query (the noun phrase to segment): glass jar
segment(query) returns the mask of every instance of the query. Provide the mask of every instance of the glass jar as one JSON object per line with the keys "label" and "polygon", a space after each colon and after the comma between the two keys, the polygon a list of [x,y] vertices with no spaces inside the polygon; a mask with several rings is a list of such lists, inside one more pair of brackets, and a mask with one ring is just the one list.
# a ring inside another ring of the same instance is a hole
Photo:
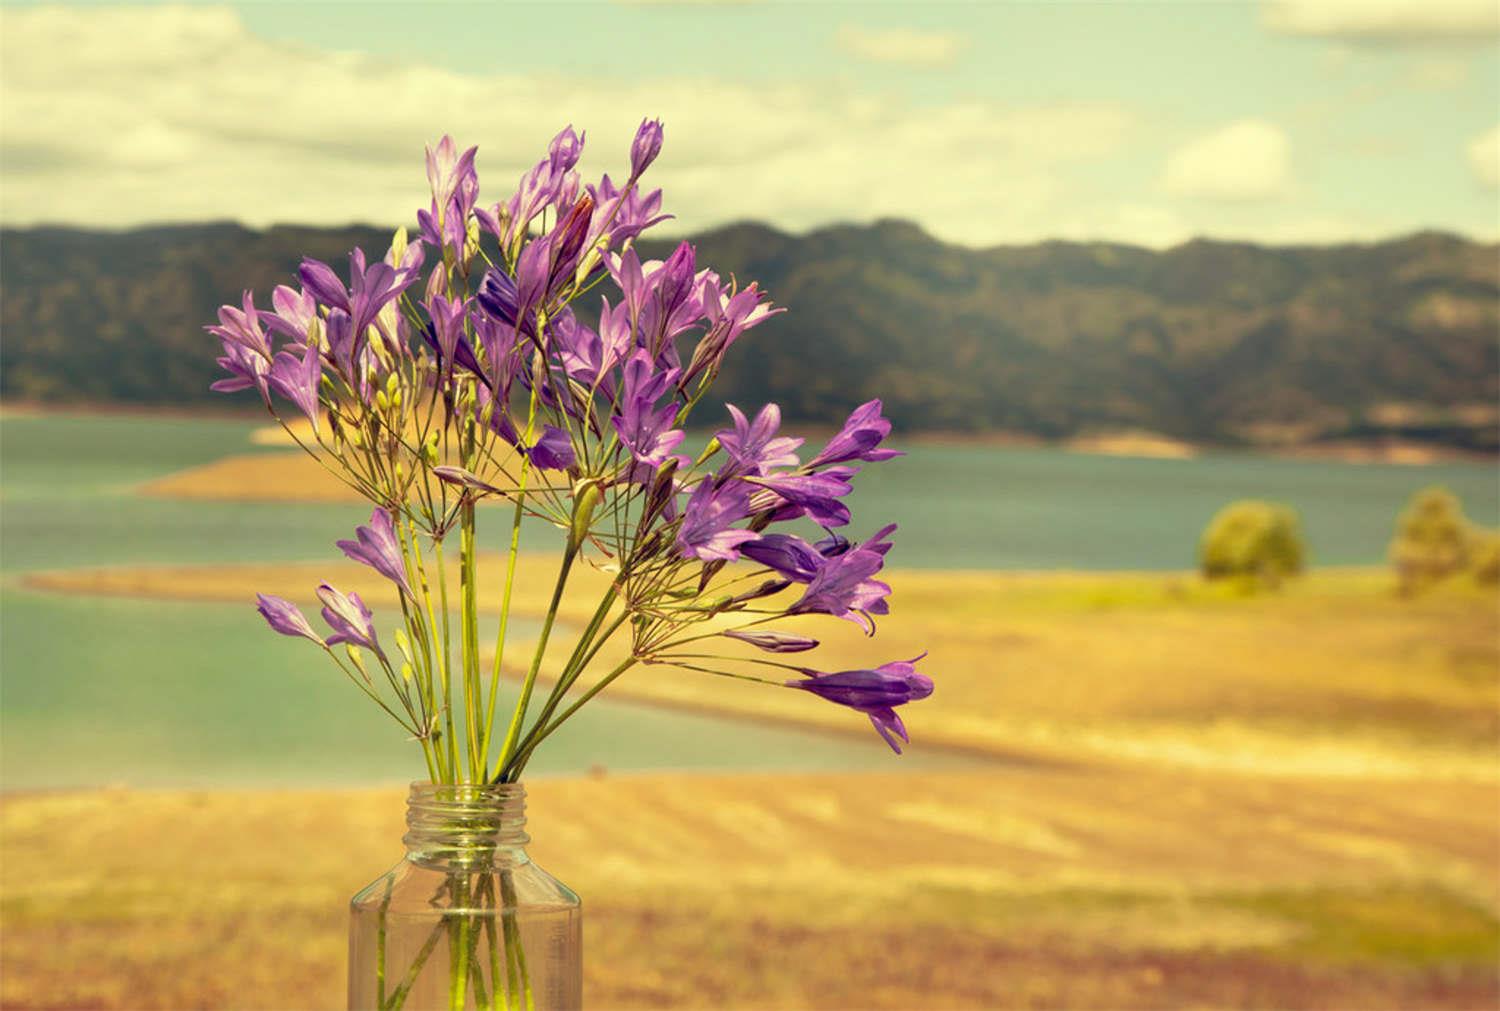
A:
{"label": "glass jar", "polygon": [[525,790],[520,784],[474,785],[414,783],[408,799],[406,855],[395,867],[357,894],[351,901],[348,1007],[353,1011],[459,1011],[465,1009],[544,1011],[581,1008],[581,905],[578,896],[531,861],[525,850]]}

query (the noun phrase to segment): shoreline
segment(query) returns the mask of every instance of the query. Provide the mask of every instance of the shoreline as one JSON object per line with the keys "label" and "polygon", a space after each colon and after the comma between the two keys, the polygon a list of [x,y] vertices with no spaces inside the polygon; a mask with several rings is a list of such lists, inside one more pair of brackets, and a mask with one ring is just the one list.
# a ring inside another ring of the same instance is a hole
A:
{"label": "shoreline", "polygon": [[[1241,455],[1303,461],[1420,466],[1448,463],[1500,463],[1500,455],[1455,446],[1390,436],[1365,439],[1332,439],[1290,443],[1238,444],[1190,441],[1140,429],[1092,431],[1056,438],[1005,429],[982,431],[936,429],[896,433],[890,441],[893,446],[933,446],[1014,449],[1056,449],[1070,453],[1121,458],[1191,460],[1207,455]],[[262,411],[253,407],[124,404],[91,402],[66,405],[24,400],[0,400],[0,420],[75,416],[90,417],[157,418],[180,420],[254,421],[267,419]],[[800,426],[800,430],[810,442],[830,437],[837,429],[826,425]],[[266,434],[258,431],[251,442],[261,446],[291,444],[273,430]]]}

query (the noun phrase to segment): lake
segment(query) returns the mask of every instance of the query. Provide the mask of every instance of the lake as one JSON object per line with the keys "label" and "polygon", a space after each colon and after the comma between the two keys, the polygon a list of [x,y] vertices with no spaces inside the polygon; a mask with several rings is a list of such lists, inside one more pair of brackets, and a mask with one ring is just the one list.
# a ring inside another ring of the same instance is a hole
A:
{"label": "lake", "polygon": [[[5,417],[0,423],[0,753],[0,782],[11,789],[107,783],[150,785],[386,782],[409,777],[420,764],[414,748],[321,659],[266,631],[250,605],[87,598],[34,593],[18,587],[28,570],[102,565],[337,558],[333,543],[369,515],[361,506],[177,502],[135,496],[139,483],[231,453],[254,451],[249,420],[100,416]],[[892,565],[931,568],[1179,569],[1192,566],[1197,536],[1217,508],[1240,497],[1285,501],[1301,512],[1314,564],[1381,563],[1396,513],[1416,489],[1439,482],[1461,495],[1472,518],[1493,525],[1500,519],[1500,489],[1492,466],[1464,463],[1416,467],[1277,460],[1241,454],[1208,455],[1192,461],[1093,457],[1049,449],[926,446],[856,478],[854,536],[891,521],[901,523]],[[878,742],[675,712],[605,699],[588,707],[537,759],[538,773],[661,768],[765,769],[923,768],[969,761],[915,747],[898,761]]]}

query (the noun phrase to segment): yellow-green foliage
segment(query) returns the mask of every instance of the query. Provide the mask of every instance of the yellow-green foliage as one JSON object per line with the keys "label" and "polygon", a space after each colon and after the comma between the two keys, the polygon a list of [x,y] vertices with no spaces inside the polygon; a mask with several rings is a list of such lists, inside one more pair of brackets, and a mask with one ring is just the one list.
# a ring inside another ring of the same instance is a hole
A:
{"label": "yellow-green foliage", "polygon": [[1470,566],[1474,579],[1481,584],[1488,585],[1500,584],[1500,530],[1476,528],[1471,537]]}
{"label": "yellow-green foliage", "polygon": [[1444,487],[1433,486],[1417,492],[1397,520],[1395,534],[1389,546],[1389,557],[1396,569],[1402,591],[1408,593],[1423,589],[1465,569],[1470,563],[1476,545],[1475,530],[1465,516],[1461,501]]}
{"label": "yellow-green foliage", "polygon": [[1240,580],[1248,587],[1278,585],[1285,577],[1299,573],[1303,569],[1306,552],[1297,512],[1282,504],[1256,500],[1241,500],[1224,507],[1215,515],[1202,536],[1199,549],[1200,568],[1206,577],[1212,579],[1232,578]]}

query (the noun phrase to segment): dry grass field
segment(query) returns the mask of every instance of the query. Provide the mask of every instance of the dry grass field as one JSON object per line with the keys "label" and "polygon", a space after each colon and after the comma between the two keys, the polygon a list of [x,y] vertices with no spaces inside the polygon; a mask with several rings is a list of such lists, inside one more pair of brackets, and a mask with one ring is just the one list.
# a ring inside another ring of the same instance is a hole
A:
{"label": "dry grass field", "polygon": [[[592,1008],[1492,1008],[1500,1004],[1500,615],[1495,593],[1459,580],[1419,599],[1398,599],[1388,571],[1319,570],[1274,594],[1247,598],[1181,573],[891,573],[893,614],[872,641],[844,622],[814,619],[826,669],[911,657],[925,647],[937,693],[906,711],[915,746],[962,749],[993,759],[972,772],[787,775],[662,775],[537,780],[531,784],[534,856],[586,897],[587,999]],[[331,1008],[341,1005],[345,899],[398,855],[403,793],[386,789],[331,793],[101,791],[0,797],[0,1004],[8,1008]],[[321,578],[358,591],[379,611],[395,602],[380,576],[346,562],[86,570],[29,575],[30,587],[56,592],[242,601],[263,590],[309,603]],[[659,667],[636,668],[610,692],[663,704],[872,735],[863,718],[802,694]],[[563,607],[553,670],[609,577],[585,569]],[[519,564],[517,612],[542,613],[556,560],[525,556]],[[249,456],[196,473],[228,481],[242,481]],[[487,558],[479,579],[496,582],[498,559]]]}
{"label": "dry grass field", "polygon": [[[1039,767],[943,775],[659,776],[536,781],[531,788],[532,855],[586,896],[587,1001],[591,1007],[1051,1007],[1489,1008],[1498,1000],[1494,785],[1425,779],[1393,787],[1350,779],[1250,777],[1153,768]],[[403,796],[396,789],[333,793],[162,793],[125,791],[6,797],[0,815],[5,934],[0,1000],[9,1008],[334,1008],[342,1001],[343,901],[397,855]]]}

